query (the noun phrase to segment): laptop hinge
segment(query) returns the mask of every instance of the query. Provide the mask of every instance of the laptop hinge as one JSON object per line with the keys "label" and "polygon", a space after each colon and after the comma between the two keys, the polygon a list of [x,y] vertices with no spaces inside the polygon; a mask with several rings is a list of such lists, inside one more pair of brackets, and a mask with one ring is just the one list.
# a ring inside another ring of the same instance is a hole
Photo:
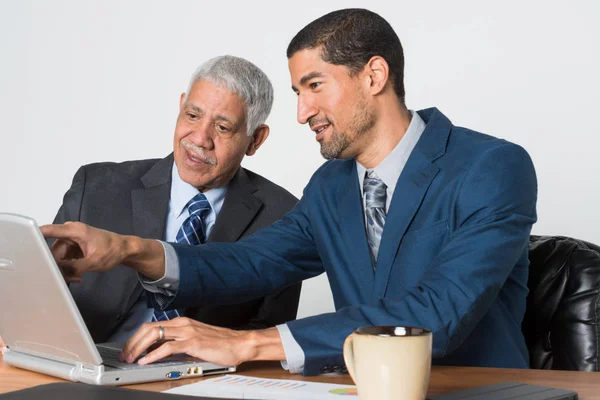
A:
{"label": "laptop hinge", "polygon": [[38,357],[16,351],[12,351],[9,349],[3,354],[3,360],[6,364],[20,368],[34,371],[68,380],[77,381],[75,373],[77,366],[74,364],[70,364],[59,361]]}

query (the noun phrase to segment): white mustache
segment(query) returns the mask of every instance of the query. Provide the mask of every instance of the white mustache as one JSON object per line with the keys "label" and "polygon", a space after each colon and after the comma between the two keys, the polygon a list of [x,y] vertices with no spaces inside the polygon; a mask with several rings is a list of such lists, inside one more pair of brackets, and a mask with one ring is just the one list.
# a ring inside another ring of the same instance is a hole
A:
{"label": "white mustache", "polygon": [[184,140],[182,140],[181,144],[186,148],[194,153],[194,155],[201,159],[205,162],[211,165],[216,165],[216,160],[204,154],[204,152],[203,148],[199,147],[192,143]]}

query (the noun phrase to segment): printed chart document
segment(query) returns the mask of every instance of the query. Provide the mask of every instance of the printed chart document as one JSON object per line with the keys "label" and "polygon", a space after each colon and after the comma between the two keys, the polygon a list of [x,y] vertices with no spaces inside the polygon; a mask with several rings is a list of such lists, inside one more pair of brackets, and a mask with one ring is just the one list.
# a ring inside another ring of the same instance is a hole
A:
{"label": "printed chart document", "polygon": [[165,391],[165,393],[221,398],[275,400],[285,399],[290,400],[343,400],[345,395],[358,399],[356,386],[288,380],[267,379],[240,375],[226,375],[179,387]]}

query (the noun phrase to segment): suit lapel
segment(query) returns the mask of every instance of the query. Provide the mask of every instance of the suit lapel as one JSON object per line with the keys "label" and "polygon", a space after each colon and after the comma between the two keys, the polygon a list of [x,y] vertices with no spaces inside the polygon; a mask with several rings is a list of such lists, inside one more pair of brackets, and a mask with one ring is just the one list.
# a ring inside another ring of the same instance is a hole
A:
{"label": "suit lapel", "polygon": [[[226,196],[222,207],[207,241],[208,242],[234,242],[238,240],[254,219],[256,215],[263,206],[262,201],[253,194],[258,190],[248,176],[244,169],[241,166],[229,183]],[[185,315],[191,318],[197,319],[206,313],[208,309],[197,307],[186,308]]]}
{"label": "suit lapel", "polygon": [[166,219],[169,203],[171,184],[171,174],[173,162],[172,154],[158,162],[140,179],[144,187],[132,190],[133,231],[135,235],[145,238],[164,239]]}
{"label": "suit lapel", "polygon": [[350,260],[348,268],[354,271],[363,287],[364,293],[369,293],[373,286],[374,278],[372,266],[366,233],[364,215],[359,187],[355,161],[348,161],[350,171],[346,177],[344,177],[337,194],[339,211],[339,218],[338,223],[341,228],[342,233],[342,237],[349,255],[347,259]]}
{"label": "suit lapel", "polygon": [[[145,175],[140,178],[143,187],[134,189],[131,191],[133,231],[134,235],[145,238],[159,239],[164,240],[166,219],[169,203],[171,183],[171,174],[173,162],[173,155],[171,154],[156,163]],[[126,272],[128,278],[132,283],[130,287],[132,288],[129,303],[133,305],[142,293],[143,289],[140,284],[136,273],[127,267]]]}
{"label": "suit lapel", "polygon": [[397,183],[387,217],[381,240],[379,251],[379,256],[376,266],[375,291],[376,299],[384,296],[392,265],[397,253],[401,240],[418,209],[424,197],[431,182],[438,172],[438,168],[422,157],[421,153],[414,153],[410,158]]}
{"label": "suit lapel", "polygon": [[389,279],[391,269],[403,237],[420,206],[432,181],[439,172],[439,168],[432,162],[444,154],[452,123],[440,112],[436,109],[429,109],[419,113],[427,125],[400,176],[394,191],[392,202],[389,209],[379,249],[379,256],[376,266],[376,271],[374,292],[375,298],[384,297]]}
{"label": "suit lapel", "polygon": [[209,237],[207,242],[232,242],[238,240],[252,221],[263,205],[262,201],[253,194],[258,190],[251,181],[243,168],[240,167],[230,182],[227,191],[223,206],[216,220],[215,224]]}

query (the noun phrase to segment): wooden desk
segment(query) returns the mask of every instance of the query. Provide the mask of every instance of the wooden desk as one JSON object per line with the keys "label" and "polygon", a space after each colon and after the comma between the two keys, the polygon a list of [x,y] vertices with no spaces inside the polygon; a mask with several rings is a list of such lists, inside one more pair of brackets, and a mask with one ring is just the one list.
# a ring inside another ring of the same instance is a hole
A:
{"label": "wooden desk", "polygon": [[[584,400],[595,399],[600,399],[600,373],[593,372],[554,371],[458,367],[442,367],[434,366],[432,370],[428,395],[437,394],[489,384],[509,381],[527,383],[558,388],[570,389],[578,392],[579,398]],[[271,362],[258,362],[248,364],[238,368],[240,374],[277,379],[288,379],[345,384],[354,384],[348,375],[331,375],[312,377],[305,377],[298,375],[293,375],[281,369],[279,363]],[[11,367],[5,364],[0,357],[0,393],[12,391],[43,384],[63,381],[56,378]],[[160,391],[198,381],[203,378],[170,381],[126,386],[130,388],[153,391]]]}

